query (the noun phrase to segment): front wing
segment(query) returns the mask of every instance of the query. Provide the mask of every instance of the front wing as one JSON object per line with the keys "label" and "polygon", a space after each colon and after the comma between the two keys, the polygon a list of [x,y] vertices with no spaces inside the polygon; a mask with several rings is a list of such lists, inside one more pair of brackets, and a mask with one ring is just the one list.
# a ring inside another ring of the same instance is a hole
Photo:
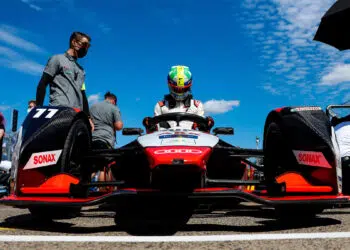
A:
{"label": "front wing", "polygon": [[288,205],[306,205],[330,207],[336,205],[343,205],[349,203],[350,197],[341,195],[289,196],[282,196],[276,197],[260,195],[255,193],[236,189],[220,188],[208,188],[206,189],[198,189],[190,193],[162,192],[155,190],[150,190],[124,189],[107,194],[95,197],[82,198],[62,197],[35,196],[29,197],[21,197],[13,195],[7,196],[0,199],[0,204],[24,208],[34,206],[62,206],[77,207],[97,205],[107,202],[117,205],[129,198],[133,199],[156,198],[168,198],[166,199],[184,198],[195,201],[199,204],[208,203],[214,203],[218,201],[223,204],[232,202],[232,199],[239,199],[245,201],[252,202],[270,207],[276,207]]}

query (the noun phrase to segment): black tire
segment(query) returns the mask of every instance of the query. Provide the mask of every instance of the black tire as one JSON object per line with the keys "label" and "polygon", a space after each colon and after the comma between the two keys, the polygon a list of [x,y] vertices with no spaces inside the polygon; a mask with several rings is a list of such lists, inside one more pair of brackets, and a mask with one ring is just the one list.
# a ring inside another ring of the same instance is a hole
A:
{"label": "black tire", "polygon": [[265,132],[264,151],[264,177],[266,182],[267,188],[268,193],[271,195],[276,193],[276,177],[283,173],[287,170],[285,165],[287,157],[285,152],[287,152],[285,143],[280,126],[277,122],[271,122],[267,128]]}
{"label": "black tire", "polygon": [[81,178],[82,170],[83,156],[87,154],[91,147],[91,134],[89,130],[89,127],[85,121],[81,119],[77,119],[72,125],[68,133],[64,146],[62,154],[61,167],[61,172],[70,174],[79,178]]}
{"label": "black tire", "polygon": [[[62,156],[60,164],[61,173],[67,173],[79,178],[81,178],[81,174],[82,162],[83,156],[87,153],[91,146],[91,136],[88,125],[81,119],[77,119],[79,120],[74,121],[68,133],[64,146],[62,153]],[[79,216],[82,207],[70,207],[38,206],[28,208],[33,217],[37,220],[42,221],[47,221],[55,219],[70,219]]]}
{"label": "black tire", "polygon": [[115,223],[123,230],[132,235],[173,235],[180,229],[187,224],[194,211],[194,207],[189,204],[168,204],[171,206],[160,206],[157,204],[152,205],[149,203],[132,202],[128,204],[125,203],[121,206],[116,207]]}
{"label": "black tire", "polygon": [[31,214],[34,218],[35,219],[41,221],[48,221],[56,219],[71,219],[79,216],[81,211],[81,207],[52,207],[45,206],[43,207],[32,207],[28,208]]}

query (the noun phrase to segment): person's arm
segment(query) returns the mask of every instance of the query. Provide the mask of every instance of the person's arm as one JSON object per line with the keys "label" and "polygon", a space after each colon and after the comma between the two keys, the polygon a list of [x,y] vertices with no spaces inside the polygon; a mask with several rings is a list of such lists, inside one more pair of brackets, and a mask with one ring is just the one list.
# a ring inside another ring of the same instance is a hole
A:
{"label": "person's arm", "polygon": [[94,131],[94,123],[92,119],[90,114],[89,107],[88,99],[86,95],[86,89],[85,82],[84,82],[81,89],[82,93],[83,101],[83,111],[88,117],[90,123],[91,129],[91,131]]}
{"label": "person's arm", "polygon": [[[154,116],[158,116],[162,114],[161,105],[165,105],[164,104],[163,102],[159,102],[155,105],[154,112]],[[153,129],[157,130],[160,130],[160,124],[157,124],[155,128],[152,128],[153,131]]]}
{"label": "person's arm", "polygon": [[205,113],[203,104],[199,101],[197,101],[197,113],[196,111],[197,115],[204,117],[204,113]]}
{"label": "person's arm", "polygon": [[114,121],[113,126],[114,124],[114,130],[117,131],[121,130],[123,127],[123,123],[121,119],[121,116],[119,108],[116,107],[116,108],[113,114],[114,114]]}
{"label": "person's arm", "polygon": [[53,78],[53,77],[48,74],[44,72],[38,84],[37,89],[36,96],[36,100],[37,106],[43,106],[44,101],[46,93],[46,88],[49,83],[52,82]]}
{"label": "person's arm", "polygon": [[58,58],[58,56],[51,56],[46,65],[41,78],[39,82],[37,87],[36,100],[37,106],[43,106],[44,101],[46,93],[46,89],[47,85],[51,82],[60,69],[60,62]]}
{"label": "person's arm", "polygon": [[83,102],[83,111],[86,113],[89,118],[90,118],[90,114],[88,101],[85,90],[82,90]]}
{"label": "person's arm", "polygon": [[120,131],[123,127],[123,122],[122,121],[118,121],[114,123],[114,127],[115,131]]}
{"label": "person's arm", "polygon": [[154,111],[154,116],[158,116],[161,115],[162,111],[161,113],[161,107],[159,103],[158,102],[155,106]]}
{"label": "person's arm", "polygon": [[4,137],[5,133],[5,130],[1,128],[0,129],[0,140]]}

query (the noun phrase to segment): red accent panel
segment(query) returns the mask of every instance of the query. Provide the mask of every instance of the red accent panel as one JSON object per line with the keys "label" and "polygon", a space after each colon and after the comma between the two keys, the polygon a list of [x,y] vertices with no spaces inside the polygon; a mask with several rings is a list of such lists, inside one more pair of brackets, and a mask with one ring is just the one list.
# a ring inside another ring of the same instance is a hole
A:
{"label": "red accent panel", "polygon": [[67,174],[60,174],[50,178],[38,187],[23,187],[19,190],[24,194],[68,194],[69,192],[69,188],[71,183],[75,184],[79,183],[79,179],[74,177]]}
{"label": "red accent panel", "polygon": [[279,108],[276,108],[275,111],[279,113],[280,112],[285,108],[283,107]]}
{"label": "red accent panel", "polygon": [[39,186],[45,179],[45,175],[43,174],[39,171],[37,169],[23,170],[23,166],[20,166],[18,170],[18,176],[17,183],[17,187],[26,186]]}
{"label": "red accent panel", "polygon": [[346,198],[348,199],[350,198],[349,196],[333,195],[321,196],[318,195],[314,196],[291,196],[277,197],[259,196],[264,199],[273,201],[277,200],[284,201],[296,201],[313,200],[321,200],[338,199],[342,199]]}
{"label": "red accent panel", "polygon": [[314,186],[307,182],[304,177],[297,173],[287,173],[280,176],[276,179],[278,183],[286,182],[286,189],[287,193],[290,192],[309,192],[313,193],[324,192],[332,192],[333,188],[330,186]]}
{"label": "red accent panel", "polygon": [[201,192],[215,192],[222,191],[235,190],[235,188],[200,188],[198,189],[194,189],[194,192],[200,193]]}
{"label": "red accent panel", "polygon": [[29,201],[46,202],[61,203],[59,202],[66,203],[66,202],[73,203],[87,202],[92,201],[98,199],[106,195],[104,195],[97,197],[83,198],[79,198],[59,197],[21,197],[13,195],[11,195],[0,199],[3,201]]}
{"label": "red accent panel", "polygon": [[336,173],[334,173],[334,170],[326,169],[322,168],[318,168],[320,169],[317,169],[311,173],[312,177],[326,183],[334,183],[332,184],[336,185],[336,179],[333,177],[336,176]]}
{"label": "red accent panel", "polygon": [[206,147],[176,146],[168,146],[166,147],[162,147],[146,148],[145,150],[149,160],[150,164],[150,168],[152,169],[159,165],[172,165],[172,161],[175,159],[183,159],[186,165],[196,165],[202,169],[206,171],[206,163],[209,157],[211,152],[211,148]]}
{"label": "red accent panel", "polygon": [[73,108],[75,112],[76,111],[78,113],[82,110],[78,108]]}

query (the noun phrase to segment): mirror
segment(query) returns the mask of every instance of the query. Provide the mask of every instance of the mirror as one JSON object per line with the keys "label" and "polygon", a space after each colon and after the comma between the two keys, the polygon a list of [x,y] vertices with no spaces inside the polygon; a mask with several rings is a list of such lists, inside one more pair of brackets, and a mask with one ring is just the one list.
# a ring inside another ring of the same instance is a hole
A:
{"label": "mirror", "polygon": [[214,135],[220,134],[225,135],[233,135],[234,133],[234,129],[231,127],[218,127],[213,130]]}
{"label": "mirror", "polygon": [[122,130],[122,134],[125,135],[143,135],[141,134],[145,131],[143,129],[139,128],[125,128]]}

